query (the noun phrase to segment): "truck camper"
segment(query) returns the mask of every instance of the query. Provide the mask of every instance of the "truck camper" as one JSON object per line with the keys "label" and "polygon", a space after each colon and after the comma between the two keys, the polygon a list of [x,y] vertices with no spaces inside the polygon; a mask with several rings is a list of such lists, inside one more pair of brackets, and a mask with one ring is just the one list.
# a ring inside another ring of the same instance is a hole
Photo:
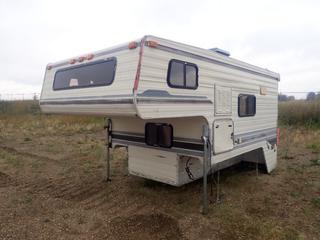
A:
{"label": "truck camper", "polygon": [[97,115],[108,117],[109,147],[124,146],[128,148],[128,169],[130,174],[176,186],[179,186],[203,177],[210,171],[217,171],[242,161],[251,161],[264,164],[269,174],[277,165],[277,114],[279,74],[232,58],[229,53],[220,49],[204,49],[152,36],[145,36],[140,39],[107,49],[79,56],[47,65],[40,100],[41,110],[46,113]]}

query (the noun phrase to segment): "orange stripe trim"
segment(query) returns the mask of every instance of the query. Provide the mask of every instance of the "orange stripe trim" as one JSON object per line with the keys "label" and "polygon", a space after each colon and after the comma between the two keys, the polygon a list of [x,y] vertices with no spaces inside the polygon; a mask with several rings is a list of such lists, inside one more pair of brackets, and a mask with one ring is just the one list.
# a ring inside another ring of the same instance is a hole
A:
{"label": "orange stripe trim", "polygon": [[141,40],[140,44],[139,59],[137,69],[134,85],[134,86],[133,90],[135,91],[137,90],[140,78],[141,66],[142,59],[143,53],[146,37],[145,37]]}

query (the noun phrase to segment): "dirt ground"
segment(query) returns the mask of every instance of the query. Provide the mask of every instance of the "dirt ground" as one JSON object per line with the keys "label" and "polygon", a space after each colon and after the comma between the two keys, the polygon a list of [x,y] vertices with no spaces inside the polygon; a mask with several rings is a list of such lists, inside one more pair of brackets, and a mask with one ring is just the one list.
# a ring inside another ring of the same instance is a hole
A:
{"label": "dirt ground", "polygon": [[214,202],[216,185],[213,185],[208,215],[204,216],[199,212],[201,200],[201,180],[178,188],[128,175],[126,169],[126,152],[120,149],[113,153],[112,166],[112,181],[107,183],[103,181],[105,173],[105,158],[103,119],[65,116],[25,115],[10,116],[0,115],[0,239],[198,239],[320,239],[320,129],[282,128],[277,170],[269,175],[261,172],[257,175],[254,167],[239,165],[221,172],[221,185],[222,195],[220,204]]}

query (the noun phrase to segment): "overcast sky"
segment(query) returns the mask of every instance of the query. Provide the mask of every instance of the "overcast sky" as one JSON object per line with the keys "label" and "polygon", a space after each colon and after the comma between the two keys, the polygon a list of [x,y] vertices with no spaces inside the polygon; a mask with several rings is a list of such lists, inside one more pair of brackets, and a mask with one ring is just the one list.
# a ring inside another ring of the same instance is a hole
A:
{"label": "overcast sky", "polygon": [[51,1],[18,0],[12,1],[0,0],[0,93],[19,93],[40,92],[46,63],[52,62],[105,48],[142,37],[147,34],[158,36],[204,48],[218,47],[230,51],[232,57],[281,73],[281,80],[279,90],[283,92],[320,91],[320,1],[281,1],[277,0],[259,1],[218,1],[184,0],[180,1],[168,0],[160,1],[144,0],[124,1],[120,0],[112,1],[80,1],[55,0]]}

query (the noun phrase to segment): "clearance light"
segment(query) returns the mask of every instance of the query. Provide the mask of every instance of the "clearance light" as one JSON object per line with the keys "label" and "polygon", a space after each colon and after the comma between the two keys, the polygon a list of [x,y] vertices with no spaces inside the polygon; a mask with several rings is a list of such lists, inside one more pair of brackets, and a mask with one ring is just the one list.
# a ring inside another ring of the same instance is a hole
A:
{"label": "clearance light", "polygon": [[128,46],[129,49],[133,49],[137,48],[138,44],[137,42],[133,41],[134,42],[130,42]]}
{"label": "clearance light", "polygon": [[47,70],[51,70],[52,68],[51,64],[50,66],[49,64],[47,67]]}
{"label": "clearance light", "polygon": [[75,64],[76,63],[76,59],[70,59],[69,62],[69,64]]}
{"label": "clearance light", "polygon": [[158,43],[154,41],[146,41],[146,46],[153,48],[156,48],[158,45]]}
{"label": "clearance light", "polygon": [[83,62],[86,58],[83,56],[82,56],[78,58],[78,62]]}
{"label": "clearance light", "polygon": [[86,60],[90,60],[94,58],[94,54],[89,54],[86,56]]}

